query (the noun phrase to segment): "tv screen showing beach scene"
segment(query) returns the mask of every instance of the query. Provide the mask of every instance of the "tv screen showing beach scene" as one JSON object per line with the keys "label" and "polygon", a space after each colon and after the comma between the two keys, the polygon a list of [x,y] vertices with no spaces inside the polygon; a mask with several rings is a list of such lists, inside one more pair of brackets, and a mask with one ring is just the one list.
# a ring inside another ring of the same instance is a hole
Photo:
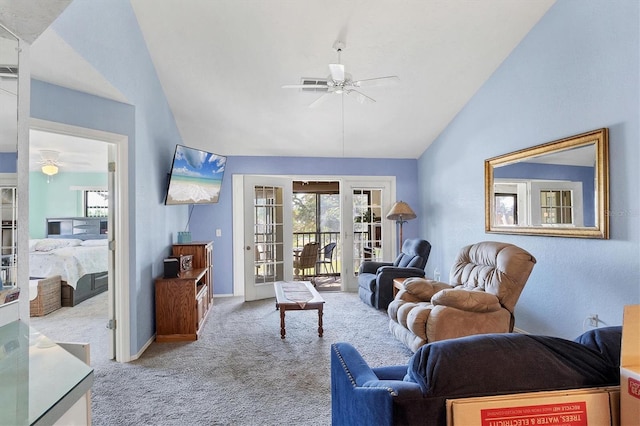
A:
{"label": "tv screen showing beach scene", "polygon": [[226,163],[226,157],[177,144],[175,152],[167,190],[165,205],[190,204],[206,204],[218,202],[223,177]]}

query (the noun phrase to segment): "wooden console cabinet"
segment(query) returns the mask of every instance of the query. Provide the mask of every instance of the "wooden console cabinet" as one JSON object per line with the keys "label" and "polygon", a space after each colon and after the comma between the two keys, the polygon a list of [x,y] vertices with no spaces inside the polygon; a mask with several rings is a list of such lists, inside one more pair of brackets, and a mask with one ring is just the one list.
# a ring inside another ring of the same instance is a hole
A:
{"label": "wooden console cabinet", "polygon": [[193,255],[192,265],[194,269],[202,268],[206,269],[206,274],[204,278],[204,282],[208,287],[208,292],[209,304],[213,303],[213,257],[212,259],[213,242],[209,241],[202,241],[198,242],[194,242],[177,244],[172,245],[172,256],[187,255]]}
{"label": "wooden console cabinet", "polygon": [[180,272],[179,278],[156,278],[155,285],[156,325],[156,341],[161,342],[184,341],[197,340],[205,320],[213,302],[213,277],[212,256],[213,242],[190,242],[192,243],[173,244],[172,249],[172,256],[192,255],[192,270]]}
{"label": "wooden console cabinet", "polygon": [[181,272],[179,277],[173,278],[156,278],[155,283],[156,338],[158,342],[193,341],[197,339],[209,311],[210,305],[208,284],[204,281],[209,269],[203,268],[198,268]]}

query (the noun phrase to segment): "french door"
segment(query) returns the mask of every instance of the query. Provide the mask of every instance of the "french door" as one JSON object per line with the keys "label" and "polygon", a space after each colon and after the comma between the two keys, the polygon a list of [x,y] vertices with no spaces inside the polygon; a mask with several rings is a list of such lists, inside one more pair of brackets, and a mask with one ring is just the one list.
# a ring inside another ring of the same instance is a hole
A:
{"label": "french door", "polygon": [[385,217],[395,198],[395,180],[391,178],[371,178],[371,180],[355,180],[345,179],[343,187],[344,197],[343,220],[343,265],[342,270],[343,290],[356,291],[358,286],[357,281],[358,270],[361,263],[366,260],[391,261],[394,254],[395,229]]}
{"label": "french door", "polygon": [[340,182],[341,200],[341,258],[339,262],[343,291],[357,291],[357,271],[361,262],[368,259],[391,260],[394,254],[395,226],[384,217],[395,199],[395,177],[278,176],[234,175],[232,184],[234,189],[233,211],[234,217],[243,220],[234,220],[234,295],[243,295],[247,301],[274,297],[273,282],[293,279],[293,247],[292,184],[293,180],[328,180]]}
{"label": "french door", "polygon": [[244,176],[244,279],[245,301],[256,300],[274,297],[274,289],[273,285],[274,281],[293,280],[292,195],[292,179],[270,176]]}

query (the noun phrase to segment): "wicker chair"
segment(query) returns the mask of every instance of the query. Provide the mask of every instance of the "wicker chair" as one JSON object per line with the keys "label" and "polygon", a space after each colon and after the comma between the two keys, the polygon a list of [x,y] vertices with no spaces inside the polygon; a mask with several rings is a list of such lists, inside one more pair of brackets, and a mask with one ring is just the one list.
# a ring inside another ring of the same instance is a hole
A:
{"label": "wicker chair", "polygon": [[[301,252],[294,259],[293,267],[295,268],[295,276],[301,278],[305,280],[310,276],[314,276],[315,274],[316,263],[318,259],[318,251],[319,243],[315,242],[310,242],[305,244]],[[311,275],[306,274],[306,269],[313,269],[314,273]]]}
{"label": "wicker chair", "polygon": [[[30,300],[30,316],[37,317],[46,315],[60,308],[61,308],[61,276],[57,275],[52,277],[42,278],[37,278],[33,280],[30,280],[30,292],[37,290],[37,296]],[[35,284],[33,289],[31,283]]]}

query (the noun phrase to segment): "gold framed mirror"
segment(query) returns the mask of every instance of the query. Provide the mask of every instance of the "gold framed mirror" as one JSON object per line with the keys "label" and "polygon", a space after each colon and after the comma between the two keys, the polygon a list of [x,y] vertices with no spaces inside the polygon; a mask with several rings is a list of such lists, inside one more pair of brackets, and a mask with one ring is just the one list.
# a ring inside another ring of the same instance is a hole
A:
{"label": "gold framed mirror", "polygon": [[609,239],[608,128],[603,128],[539,145],[485,160],[485,232],[492,233]]}

